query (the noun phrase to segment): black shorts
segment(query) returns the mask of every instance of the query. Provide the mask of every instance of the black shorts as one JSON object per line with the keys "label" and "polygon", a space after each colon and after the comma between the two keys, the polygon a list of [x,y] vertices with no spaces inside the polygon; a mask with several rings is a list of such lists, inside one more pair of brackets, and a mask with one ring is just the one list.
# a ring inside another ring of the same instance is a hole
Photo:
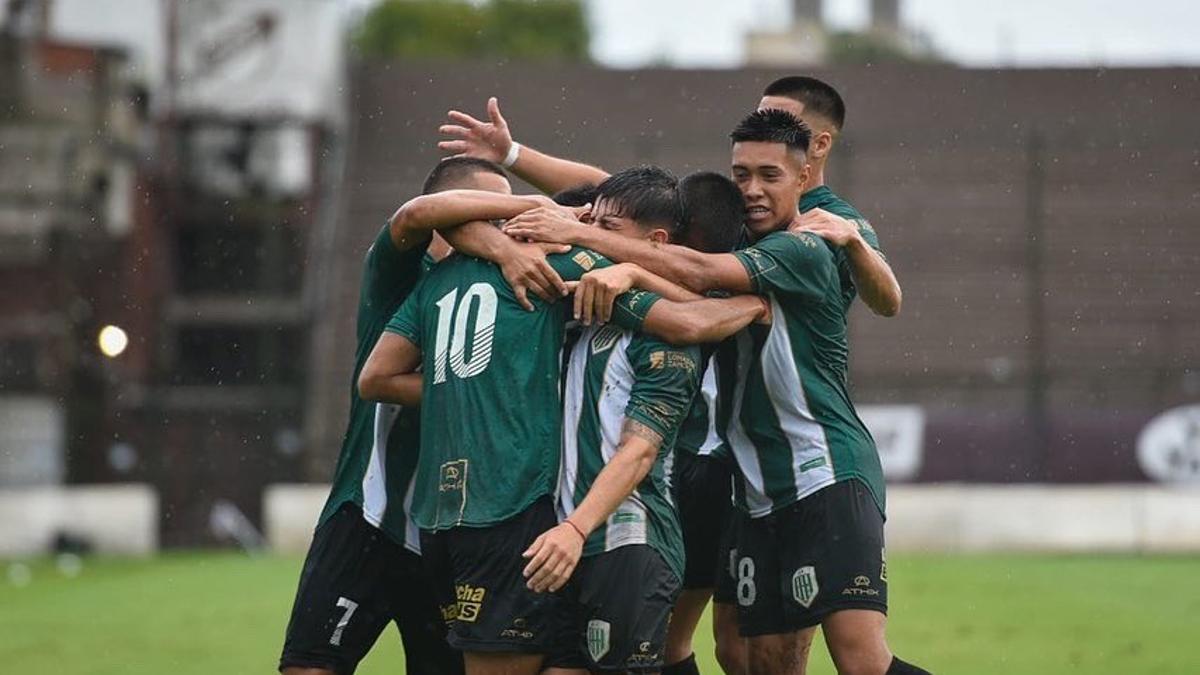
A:
{"label": "black shorts", "polygon": [[849,609],[866,609],[887,613],[887,584],[884,546],[883,517],[869,489],[860,480],[848,480],[826,487],[794,504],[760,519],[742,516],[736,549],[735,585],[739,630],[744,637],[778,634],[818,625],[832,612]]}
{"label": "black shorts", "polygon": [[555,594],[533,592],[527,588],[523,570],[527,563],[522,555],[538,536],[557,525],[557,516],[551,498],[547,496],[537,500],[527,509],[507,520],[489,527],[477,528],[461,526],[438,532],[421,531],[423,557],[435,580],[441,612],[449,627],[449,642],[452,647],[467,652],[525,653],[547,653],[553,636],[551,627],[558,600]]}
{"label": "black shorts", "polygon": [[622,546],[607,552],[583,558],[562,593],[563,597],[556,623],[556,640],[544,667],[624,672],[657,672],[663,667],[665,642],[670,613],[680,590],[680,581],[660,554],[649,545],[638,544]]}
{"label": "black shorts", "polygon": [[420,558],[363,519],[361,508],[349,501],[317,528],[303,567],[280,661],[279,670],[289,667],[322,668],[343,675],[351,675],[390,621],[398,624],[406,658],[406,672],[459,674],[463,672],[462,656],[446,645],[444,626]]}
{"label": "black shorts", "polygon": [[736,586],[737,540],[743,516],[733,508],[731,513],[721,533],[718,552],[718,565],[714,588],[713,603],[730,605],[736,603]]}
{"label": "black shorts", "polygon": [[733,510],[731,502],[731,468],[728,462],[719,458],[677,451],[673,469],[672,488],[681,523],[686,556],[683,589],[709,589],[714,587],[717,571],[723,564],[719,557],[722,534]]}

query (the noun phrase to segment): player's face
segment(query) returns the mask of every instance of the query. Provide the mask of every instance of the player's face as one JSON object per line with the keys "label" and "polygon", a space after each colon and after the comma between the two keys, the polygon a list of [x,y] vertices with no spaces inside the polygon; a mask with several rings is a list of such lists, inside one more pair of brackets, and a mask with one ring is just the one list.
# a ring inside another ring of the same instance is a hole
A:
{"label": "player's face", "polygon": [[808,167],[801,154],[790,151],[783,143],[751,142],[741,142],[733,144],[732,159],[732,177],[742,193],[746,208],[745,225],[757,238],[787,225],[797,216],[799,198],[808,175]]}
{"label": "player's face", "polygon": [[636,239],[647,239],[661,243],[666,241],[667,233],[665,229],[644,226],[636,220],[620,214],[616,204],[602,197],[597,199],[590,213],[594,224],[602,229]]}

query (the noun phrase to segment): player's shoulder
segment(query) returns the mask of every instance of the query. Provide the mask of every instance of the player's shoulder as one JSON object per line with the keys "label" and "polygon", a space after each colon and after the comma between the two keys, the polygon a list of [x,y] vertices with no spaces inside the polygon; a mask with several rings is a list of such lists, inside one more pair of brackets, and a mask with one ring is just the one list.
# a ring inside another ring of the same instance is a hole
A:
{"label": "player's shoulder", "polygon": [[832,260],[834,256],[832,247],[818,235],[808,232],[794,232],[786,229],[773,232],[765,236],[744,252],[753,255],[753,251],[761,251],[770,253],[776,256],[792,257],[799,256],[808,259],[827,259]]}
{"label": "player's shoulder", "polygon": [[573,244],[568,251],[561,253],[555,253],[547,256],[548,261],[553,262],[572,262],[587,272],[595,267],[608,263],[608,259],[593,250],[582,247]]}

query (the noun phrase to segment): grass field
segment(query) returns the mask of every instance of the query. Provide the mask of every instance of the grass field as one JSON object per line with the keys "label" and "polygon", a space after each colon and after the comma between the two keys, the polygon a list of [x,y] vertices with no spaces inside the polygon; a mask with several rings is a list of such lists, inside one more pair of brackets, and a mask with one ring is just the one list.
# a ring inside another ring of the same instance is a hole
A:
{"label": "grass field", "polygon": [[[896,652],[940,675],[1047,675],[1060,673],[1196,675],[1200,669],[1200,559],[1165,557],[896,556],[888,562],[892,597],[891,642]],[[64,573],[53,561],[35,561],[22,570],[0,561],[0,619],[0,660],[5,672],[106,675],[273,672],[301,561],[291,557],[250,558],[236,554],[169,554],[152,560],[86,560],[77,574]],[[367,675],[403,673],[402,654],[394,633],[387,633],[358,672]],[[698,647],[702,673],[717,673],[706,623]],[[810,674],[834,673],[822,646],[816,646]]]}

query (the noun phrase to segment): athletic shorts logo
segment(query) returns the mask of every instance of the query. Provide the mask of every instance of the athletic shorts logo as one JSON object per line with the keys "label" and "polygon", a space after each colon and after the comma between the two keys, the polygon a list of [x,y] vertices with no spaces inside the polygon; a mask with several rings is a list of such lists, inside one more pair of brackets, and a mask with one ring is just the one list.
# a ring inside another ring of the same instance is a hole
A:
{"label": "athletic shorts logo", "polygon": [[598,662],[603,656],[607,654],[610,648],[610,635],[611,627],[610,623],[602,620],[595,619],[588,621],[586,635],[588,652],[594,662]]}
{"label": "athletic shorts logo", "polygon": [[888,580],[887,573],[886,548],[881,549],[881,565],[880,580],[886,584]]}
{"label": "athletic shorts logo", "polygon": [[820,591],[814,566],[805,566],[798,569],[793,576],[792,581],[793,596],[796,602],[807,608],[811,607],[812,603]]}

